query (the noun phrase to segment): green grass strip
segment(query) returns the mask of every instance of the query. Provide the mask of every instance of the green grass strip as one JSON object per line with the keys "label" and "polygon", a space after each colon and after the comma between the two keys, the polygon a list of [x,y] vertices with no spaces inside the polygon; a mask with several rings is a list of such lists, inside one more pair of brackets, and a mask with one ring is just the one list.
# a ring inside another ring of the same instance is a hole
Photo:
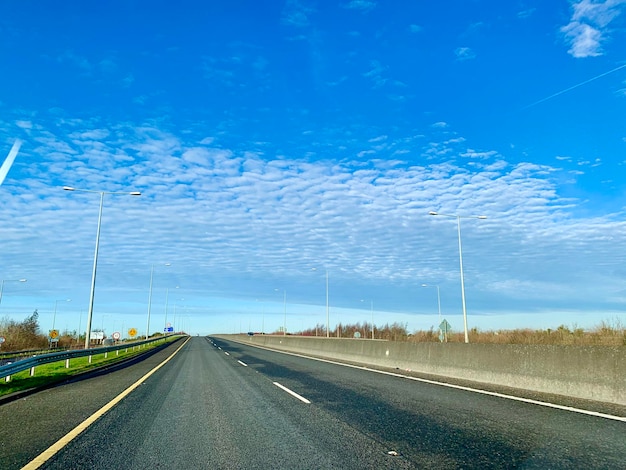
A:
{"label": "green grass strip", "polygon": [[[66,360],[55,362],[35,367],[35,375],[31,377],[29,369],[12,375],[10,381],[6,382],[4,378],[0,378],[0,397],[17,392],[40,387],[61,381],[89,370],[107,365],[111,365],[138,355],[155,348],[163,344],[162,342],[156,342],[139,346],[128,345],[127,349],[121,349],[117,351],[109,351],[105,358],[105,353],[100,353],[92,355],[91,364],[88,356],[70,359],[70,367],[66,369]],[[165,339],[168,343],[178,339],[177,337]]]}

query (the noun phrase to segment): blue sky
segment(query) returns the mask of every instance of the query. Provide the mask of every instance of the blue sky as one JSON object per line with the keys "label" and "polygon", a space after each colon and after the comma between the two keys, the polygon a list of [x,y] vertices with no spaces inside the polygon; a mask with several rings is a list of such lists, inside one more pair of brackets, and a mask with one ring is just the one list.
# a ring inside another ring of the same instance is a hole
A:
{"label": "blue sky", "polygon": [[441,2],[352,0],[318,1],[147,2],[127,1],[58,3],[9,0],[0,3],[0,162],[19,138],[23,144],[0,190],[0,276],[5,281],[0,316],[21,319],[38,308],[43,329],[50,329],[56,306],[56,328],[74,330],[86,323],[100,195],[62,190],[63,185],[96,191],[141,191],[142,196],[105,195],[93,321],[108,330],[146,329],[150,274],[154,264],[150,330],[159,331],[167,319],[194,333],[272,330],[284,325],[285,293],[288,331],[326,323],[326,271],[329,279],[330,323],[368,321],[378,324],[399,321],[416,330],[438,325],[436,290],[421,285],[439,286],[442,313],[456,331],[462,330],[457,224],[454,218],[428,216],[430,211],[467,216],[486,215],[487,219],[461,219],[468,326],[483,329],[556,327],[562,324],[591,328],[603,321],[626,323],[626,242],[624,166],[626,151],[626,1],[463,1]]}

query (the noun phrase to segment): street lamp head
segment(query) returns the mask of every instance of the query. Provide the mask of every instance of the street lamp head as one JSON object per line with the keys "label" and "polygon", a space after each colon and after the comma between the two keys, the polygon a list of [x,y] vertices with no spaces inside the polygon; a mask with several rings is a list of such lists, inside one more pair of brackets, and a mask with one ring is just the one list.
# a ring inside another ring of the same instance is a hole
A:
{"label": "street lamp head", "polygon": [[27,279],[20,279],[17,281],[22,282],[27,282]]}
{"label": "street lamp head", "polygon": [[430,215],[434,216],[438,215],[438,213],[434,211],[430,211],[429,214]]}
{"label": "street lamp head", "polygon": [[428,287],[428,284],[421,284],[422,287]]}
{"label": "street lamp head", "polygon": [[80,189],[68,186],[64,186],[62,190],[71,191],[77,191],[93,193],[100,193],[101,195],[108,194],[126,194],[134,196],[140,196],[141,192],[137,191],[127,192],[118,192],[100,191],[96,190]]}
{"label": "street lamp head", "polygon": [[483,215],[479,216],[476,217],[479,219],[487,219],[487,216]]}

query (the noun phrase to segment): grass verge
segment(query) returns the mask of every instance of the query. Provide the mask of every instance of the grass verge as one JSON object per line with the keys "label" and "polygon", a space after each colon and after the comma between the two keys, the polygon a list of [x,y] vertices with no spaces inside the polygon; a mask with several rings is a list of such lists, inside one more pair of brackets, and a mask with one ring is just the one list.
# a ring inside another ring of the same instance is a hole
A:
{"label": "grass verge", "polygon": [[[30,369],[12,375],[10,381],[6,382],[4,378],[0,378],[0,397],[2,397],[23,391],[42,387],[63,381],[82,373],[118,363],[137,356],[163,345],[162,341],[136,347],[131,345],[127,348],[111,352],[94,354],[90,363],[88,356],[70,359],[70,368],[66,368],[66,361],[64,360],[39,366],[35,370],[35,376],[30,376]],[[179,339],[174,337],[166,339],[166,344]]]}

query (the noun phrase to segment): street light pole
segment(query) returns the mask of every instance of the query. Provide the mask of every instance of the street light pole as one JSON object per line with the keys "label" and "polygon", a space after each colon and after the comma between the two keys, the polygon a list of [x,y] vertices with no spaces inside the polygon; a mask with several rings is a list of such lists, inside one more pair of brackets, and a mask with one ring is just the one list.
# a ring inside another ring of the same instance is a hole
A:
{"label": "street light pole", "polygon": [[127,192],[111,192],[91,190],[79,189],[67,186],[62,187],[67,191],[75,191],[95,193],[100,193],[100,202],[96,238],[94,256],[91,284],[86,333],[85,338],[85,349],[89,349],[90,346],[92,318],[93,314],[93,307],[95,295],[95,287],[97,268],[97,263],[101,225],[104,195],[107,194],[120,194],[136,196],[142,195],[139,191]]}
{"label": "street light pole", "polygon": [[[286,289],[283,289],[284,296],[283,297],[284,314],[283,327],[283,336],[287,335],[286,334]],[[279,289],[277,288],[275,289],[273,289],[277,292],[279,292]]]}
{"label": "street light pole", "polygon": [[18,279],[14,280],[11,279],[7,280],[2,280],[0,283],[0,303],[1,305],[3,291],[4,283],[7,282],[27,282],[27,279]]}
{"label": "street light pole", "polygon": [[[370,339],[374,339],[374,315],[373,304],[373,300],[370,300],[371,312],[371,332],[372,338]],[[362,300],[361,298],[361,302],[364,302],[363,298]]]}
{"label": "street light pole", "polygon": [[104,193],[100,193],[100,200],[98,220],[93,265],[90,292],[90,298],[88,308],[88,312],[85,343],[84,349],[88,349],[90,347],[92,318],[93,312],[93,307],[95,295],[95,287],[97,268],[97,262],[99,247],[99,243],[101,227],[101,221],[103,206]]}
{"label": "street light pole", "polygon": [[[70,299],[61,299],[55,301],[54,314],[53,312],[52,332],[56,332],[55,327],[57,308],[58,302],[63,301],[69,302],[72,300]],[[58,341],[58,335],[54,335],[54,337],[50,334],[49,341],[49,347],[52,348],[53,339],[57,339],[55,340]]]}
{"label": "street light pole", "polygon": [[327,268],[326,271],[326,318],[327,320],[326,325],[327,323],[326,330],[326,335],[328,339],[329,337],[329,274]]}
{"label": "street light pole", "polygon": [[[152,279],[154,275],[154,262],[150,267],[150,290],[148,294],[148,319],[146,325],[146,338],[147,340],[150,335],[150,310],[152,306]],[[171,266],[171,264],[169,263],[163,263],[163,266]]]}
{"label": "street light pole", "polygon": [[167,320],[168,306],[168,302],[169,288],[166,288],[165,308],[165,316],[164,333],[167,333]]}
{"label": "street light pole", "polygon": [[435,287],[437,290],[438,311],[438,318],[440,324],[441,322],[441,315],[440,296],[440,292],[439,285],[436,285],[422,284],[422,287]]}
{"label": "street light pole", "polygon": [[[165,318],[164,333],[168,333],[167,328],[168,330],[168,323],[167,319],[168,315],[168,304],[169,288],[166,288],[165,310]],[[174,287],[179,290],[180,286],[179,286]],[[170,263],[166,264],[169,265],[169,264]]]}
{"label": "street light pole", "polygon": [[[181,317],[182,315],[177,314],[178,302],[186,300],[183,298],[179,298],[181,299],[176,299],[174,309],[174,317],[173,324],[174,332],[176,332],[180,331],[180,327]],[[178,330],[176,327],[177,323],[177,317],[179,323]]]}
{"label": "street light pole", "polygon": [[[146,338],[145,337],[146,341],[149,337],[150,319],[151,310],[152,288],[153,284],[154,262],[151,266],[150,277],[149,291],[148,308],[147,317]],[[172,264],[168,263],[164,263],[163,265],[165,266],[169,266]]]}
{"label": "street light pole", "polygon": [[461,217],[457,216],[458,242],[459,249],[460,269],[461,286],[462,298],[462,304],[464,327],[464,335],[465,343],[469,343],[468,326],[467,322],[466,305],[465,295],[464,280],[463,264],[462,251],[461,239],[460,218]]}
{"label": "street light pole", "polygon": [[147,323],[145,339],[148,340],[149,336],[150,320],[151,306],[152,292],[153,280],[154,264],[152,264],[151,267],[150,275],[149,290],[148,309],[147,314]]}
{"label": "street light pole", "polygon": [[287,332],[286,325],[287,312],[286,305],[286,290],[284,290],[284,320],[283,331],[283,335],[285,336]]}
{"label": "street light pole", "polygon": [[53,317],[52,330],[55,330],[55,321],[56,317],[57,309],[58,302],[62,301],[71,302],[71,299],[61,299],[55,301],[55,305]]}
{"label": "street light pole", "polygon": [[464,331],[465,343],[469,343],[469,339],[468,330],[466,306],[464,281],[463,264],[462,252],[460,219],[465,218],[486,219],[487,217],[483,215],[479,216],[462,216],[454,214],[442,214],[432,211],[428,215],[438,216],[442,216],[456,218],[457,222],[458,238],[459,253],[460,267],[461,289],[462,299],[462,306],[464,325]]}
{"label": "street light pole", "polygon": [[[329,330],[329,274],[328,269],[325,270],[326,286],[326,336],[328,339],[330,335]],[[317,268],[314,267],[310,269],[313,271],[317,271]]]}
{"label": "street light pole", "polygon": [[106,317],[110,317],[114,315],[108,314],[103,314],[101,318],[101,331],[104,336],[104,318]]}

